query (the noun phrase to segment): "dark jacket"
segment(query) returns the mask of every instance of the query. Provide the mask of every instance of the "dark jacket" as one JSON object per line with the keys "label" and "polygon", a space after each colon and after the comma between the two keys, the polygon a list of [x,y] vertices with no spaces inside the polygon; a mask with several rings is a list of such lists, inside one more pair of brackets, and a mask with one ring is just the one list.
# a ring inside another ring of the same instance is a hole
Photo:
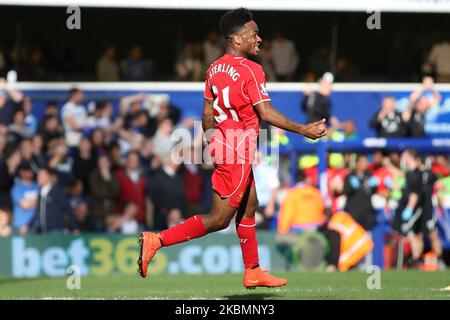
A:
{"label": "dark jacket", "polygon": [[331,106],[329,97],[324,96],[318,93],[314,93],[309,96],[305,95],[301,103],[301,107],[304,112],[306,112],[307,123],[318,121],[322,119],[328,120],[330,116],[330,106]]}
{"label": "dark jacket", "polygon": [[0,155],[0,204],[2,208],[7,209],[12,209],[11,189],[14,184],[14,177],[10,174],[8,170],[7,159]]}
{"label": "dark jacket", "polygon": [[[350,214],[354,218],[356,222],[360,224],[367,230],[371,229],[374,221],[375,213],[371,203],[371,196],[375,193],[377,186],[374,182],[374,178],[367,172],[361,177],[357,176],[354,171],[345,177],[344,186],[344,193],[347,198],[346,204],[344,210]],[[357,185],[351,183],[351,179],[357,180]]]}
{"label": "dark jacket", "polygon": [[150,189],[149,187],[150,196],[154,205],[155,211],[155,228],[160,229],[167,228],[167,213],[172,209],[180,209],[184,214],[185,210],[185,192],[183,184],[183,179],[181,175],[177,174],[173,177],[168,175],[162,168],[150,177]]}
{"label": "dark jacket", "polygon": [[119,194],[120,190],[120,185],[118,180],[115,174],[111,172],[111,178],[108,182],[102,177],[98,169],[95,169],[91,174],[89,180],[90,187],[91,193],[91,211],[95,219],[105,219],[108,215],[116,213],[116,199]]}
{"label": "dark jacket", "polygon": [[378,111],[373,117],[370,122],[370,127],[376,130],[377,137],[392,138],[406,137],[406,125],[403,120],[400,112],[396,111],[392,113],[387,116],[381,121],[379,121],[378,116],[381,111]]}
{"label": "dark jacket", "polygon": [[51,188],[45,199],[41,198],[41,188],[39,191],[36,213],[30,223],[30,226],[32,230],[43,233],[51,231],[61,231],[65,229],[73,230],[73,214],[68,198],[59,185],[54,184]]}
{"label": "dark jacket", "polygon": [[407,125],[407,135],[408,137],[419,138],[424,138],[426,137],[425,128],[425,113],[422,113],[415,110],[413,110],[411,114],[411,117]]}

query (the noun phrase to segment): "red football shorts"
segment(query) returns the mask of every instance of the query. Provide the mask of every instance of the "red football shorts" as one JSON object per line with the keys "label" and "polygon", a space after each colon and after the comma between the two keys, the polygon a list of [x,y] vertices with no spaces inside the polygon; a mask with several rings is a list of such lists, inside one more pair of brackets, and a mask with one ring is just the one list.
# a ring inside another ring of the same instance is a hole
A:
{"label": "red football shorts", "polygon": [[216,170],[214,172],[212,176],[212,188],[223,198],[229,198],[229,206],[238,208],[248,188],[254,186],[254,181],[252,169],[252,165],[247,163],[243,163],[241,164],[225,164],[215,165]]}
{"label": "red football shorts", "polygon": [[229,205],[233,207],[239,207],[242,200],[248,188],[255,185],[252,170],[252,161],[254,152],[256,148],[256,142],[257,132],[249,130],[243,130],[242,123],[226,120],[213,133],[209,146],[214,165],[216,169],[212,176],[212,188],[223,198],[229,198]]}

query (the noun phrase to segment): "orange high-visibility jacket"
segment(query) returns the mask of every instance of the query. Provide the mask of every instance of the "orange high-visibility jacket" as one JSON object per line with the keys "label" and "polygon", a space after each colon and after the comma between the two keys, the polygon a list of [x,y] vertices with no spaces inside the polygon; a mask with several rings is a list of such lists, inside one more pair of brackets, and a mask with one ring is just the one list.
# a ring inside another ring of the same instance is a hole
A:
{"label": "orange high-visibility jacket", "polygon": [[328,224],[329,229],[337,231],[340,235],[340,254],[338,266],[340,271],[345,271],[347,270],[357,263],[373,249],[373,241],[368,235],[365,229],[360,225],[347,213],[342,211],[333,214]]}
{"label": "orange high-visibility jacket", "polygon": [[325,205],[319,190],[315,187],[310,185],[298,185],[289,190],[282,203],[279,214],[278,221],[278,233],[287,233],[294,227],[305,227],[305,226],[321,224],[325,221],[325,215],[324,211]]}

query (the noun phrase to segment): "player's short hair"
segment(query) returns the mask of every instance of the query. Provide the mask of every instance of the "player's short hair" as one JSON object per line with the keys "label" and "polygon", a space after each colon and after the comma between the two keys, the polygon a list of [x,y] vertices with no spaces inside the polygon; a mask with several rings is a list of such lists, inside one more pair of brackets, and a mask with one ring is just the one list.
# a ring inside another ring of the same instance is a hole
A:
{"label": "player's short hair", "polygon": [[221,32],[227,40],[232,35],[237,32],[247,23],[253,20],[253,13],[246,8],[240,7],[240,8],[229,11],[222,15],[219,22],[219,28]]}

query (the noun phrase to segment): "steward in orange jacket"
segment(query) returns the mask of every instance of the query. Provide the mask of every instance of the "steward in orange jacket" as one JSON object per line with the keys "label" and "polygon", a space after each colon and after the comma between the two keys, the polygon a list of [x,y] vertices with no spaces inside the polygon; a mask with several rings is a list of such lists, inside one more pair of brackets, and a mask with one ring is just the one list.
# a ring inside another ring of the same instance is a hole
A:
{"label": "steward in orange jacket", "polygon": [[339,211],[332,215],[328,223],[328,229],[339,233],[340,243],[340,250],[339,254],[338,267],[340,271],[346,271],[355,265],[373,249],[373,241],[368,235],[365,229],[360,225],[345,211]]}
{"label": "steward in orange jacket", "polygon": [[316,228],[325,222],[326,218],[324,211],[325,205],[319,190],[310,184],[304,183],[305,175],[303,171],[299,171],[297,175],[298,184],[288,191],[281,205],[278,220],[278,233],[288,233],[291,231],[298,231]]}

